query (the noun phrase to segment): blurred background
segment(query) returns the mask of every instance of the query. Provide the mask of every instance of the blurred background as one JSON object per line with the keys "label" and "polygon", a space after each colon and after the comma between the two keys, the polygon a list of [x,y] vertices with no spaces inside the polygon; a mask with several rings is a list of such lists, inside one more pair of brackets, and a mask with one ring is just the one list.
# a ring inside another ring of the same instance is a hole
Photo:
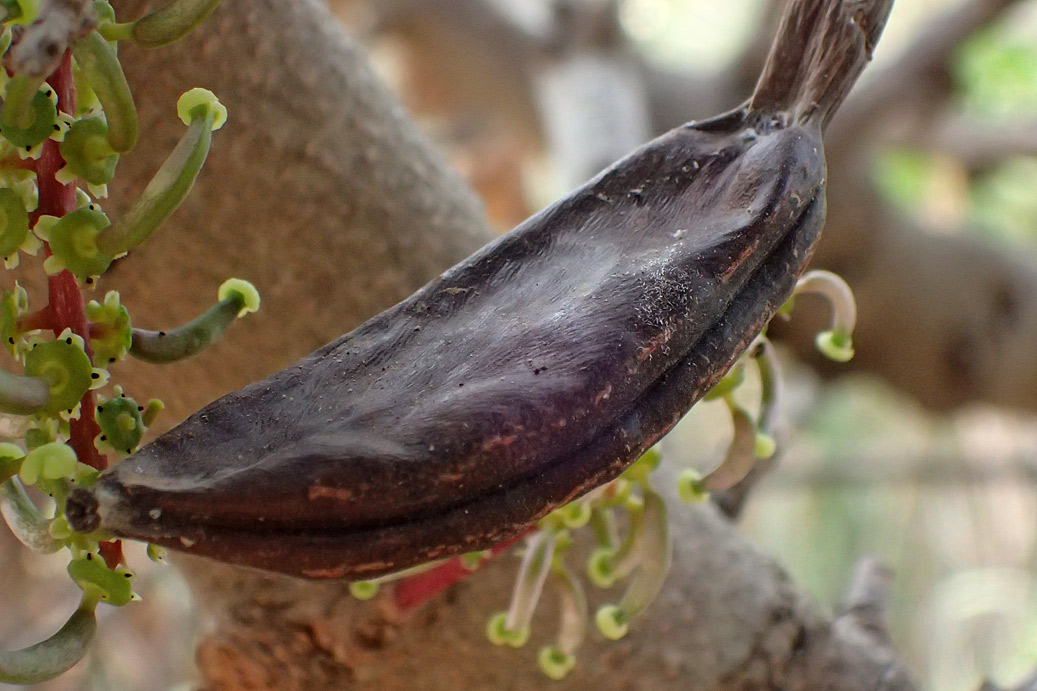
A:
{"label": "blurred background", "polygon": [[[898,0],[873,64],[830,128],[826,141],[830,172],[828,227],[813,264],[842,273],[857,292],[860,314],[856,359],[847,366],[824,363],[811,348],[811,335],[828,320],[824,305],[803,300],[790,323],[774,325],[786,379],[780,459],[749,495],[738,523],[755,544],[778,559],[819,602],[836,609],[857,559],[872,553],[896,571],[889,623],[894,642],[923,688],[942,691],[976,690],[986,677],[1001,685],[1016,684],[1037,667],[1037,201],[1037,3],[1033,0]],[[366,47],[384,79],[483,199],[494,224],[504,232],[649,138],[678,124],[736,107],[750,93],[783,3],[774,0],[329,0],[330,9]],[[106,616],[96,654],[76,673],[41,689],[164,689],[186,676],[193,634],[185,587],[171,568],[144,568],[139,585],[146,602]],[[722,404],[699,404],[665,443],[668,459],[707,470],[722,458],[730,424]],[[0,618],[0,645],[23,645],[58,627],[64,612],[52,610],[55,594],[4,590],[2,598],[37,597]],[[67,588],[63,564],[25,554],[5,534],[0,541],[0,561],[17,559],[36,578]],[[137,658],[107,653],[130,645],[144,649]],[[140,639],[138,626],[163,633]],[[142,554],[130,553],[131,564],[146,566]]]}

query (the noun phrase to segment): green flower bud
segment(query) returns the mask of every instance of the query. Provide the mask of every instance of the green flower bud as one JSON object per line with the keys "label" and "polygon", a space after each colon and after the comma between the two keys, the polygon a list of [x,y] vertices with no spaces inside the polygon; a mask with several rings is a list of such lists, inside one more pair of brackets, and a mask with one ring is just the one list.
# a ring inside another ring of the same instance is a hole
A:
{"label": "green flower bud", "polygon": [[91,323],[100,327],[100,334],[91,339],[95,360],[100,364],[115,362],[124,358],[132,344],[132,329],[128,310],[121,304],[120,295],[115,291],[110,291],[105,295],[103,303],[91,300],[85,307],[86,316]]}
{"label": "green flower bud", "polygon": [[39,81],[20,75],[9,80],[5,94],[4,108],[0,112],[0,134],[20,149],[30,149],[38,145],[53,134],[57,119],[56,95],[51,87],[45,85],[40,90]]}
{"label": "green flower bud", "polygon": [[144,48],[158,48],[179,40],[202,22],[215,10],[221,0],[175,0],[146,15],[132,24],[131,38],[138,45]]}
{"label": "green flower bud", "polygon": [[40,479],[51,480],[74,477],[78,461],[74,449],[61,442],[52,442],[33,449],[27,454],[22,462],[19,474],[21,481],[27,485],[36,484]]}
{"label": "green flower bud", "polygon": [[15,444],[7,442],[0,442],[0,484],[19,473],[22,460],[25,456],[25,452]]}
{"label": "green flower bud", "polygon": [[59,171],[59,181],[68,184],[74,176],[80,178],[93,185],[105,185],[113,179],[120,155],[110,145],[108,139],[108,125],[104,118],[96,116],[81,119],[74,122],[60,145],[60,152],[66,163],[66,167]]}
{"label": "green flower bud", "polygon": [[28,237],[29,217],[21,196],[11,188],[5,187],[0,189],[0,257],[6,257],[16,252]]}
{"label": "green flower bud", "polygon": [[138,598],[132,591],[132,572],[122,567],[110,570],[98,555],[88,552],[84,558],[71,560],[67,568],[68,573],[84,592],[86,597],[95,599],[114,606],[122,606]]}
{"label": "green flower bud", "polygon": [[[209,151],[212,131],[226,116],[226,112],[211,93],[197,94],[198,90],[192,90],[183,95],[179,105],[190,106],[186,111],[189,125],[182,138],[147,186],[141,196],[116,225],[101,235],[98,242],[101,250],[114,256],[124,253],[145,241],[180,205],[191,189]],[[183,118],[185,108],[177,107]]]}
{"label": "green flower bud", "polygon": [[617,605],[605,605],[599,608],[595,616],[595,624],[604,637],[610,640],[618,640],[625,636],[629,629],[629,619]]}
{"label": "green flower bud", "polygon": [[146,553],[150,560],[159,563],[165,564],[167,552],[166,548],[153,544],[147,544]]}
{"label": "green flower bud", "polygon": [[123,396],[117,396],[98,405],[96,418],[101,431],[100,441],[107,447],[111,448],[120,453],[130,454],[139,445],[145,429],[141,414],[142,410],[134,399]]}
{"label": "green flower bud", "polygon": [[[91,204],[65,215],[52,225],[45,224],[42,231],[50,245],[53,255],[45,261],[45,267],[49,273],[58,273],[62,270],[67,269],[81,280],[101,275],[108,269],[115,256],[99,251],[97,241],[100,233],[110,225],[110,221],[97,205]],[[37,233],[41,232],[40,221],[37,221]]]}
{"label": "green flower bud", "polygon": [[49,400],[45,408],[48,412],[53,413],[74,409],[91,386],[93,369],[89,358],[82,348],[82,340],[72,335],[67,328],[57,340],[41,343],[27,353],[25,359],[25,372],[27,376],[41,378],[49,384]]}
{"label": "green flower bud", "polygon": [[771,458],[775,453],[777,449],[777,444],[774,438],[770,435],[763,432],[757,431],[755,439],[755,454],[756,458],[765,460]]}

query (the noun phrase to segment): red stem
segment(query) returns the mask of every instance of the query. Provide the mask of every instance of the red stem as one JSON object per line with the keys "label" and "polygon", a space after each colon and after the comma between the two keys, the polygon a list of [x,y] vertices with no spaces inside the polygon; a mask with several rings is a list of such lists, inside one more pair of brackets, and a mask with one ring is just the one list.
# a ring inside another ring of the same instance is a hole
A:
{"label": "red stem", "polygon": [[18,331],[53,330],[55,325],[53,314],[49,305],[45,307],[27,314],[17,321],[17,325]]}
{"label": "red stem", "polygon": [[[73,275],[66,270],[48,278],[49,298],[49,309],[52,320],[51,327],[56,336],[66,327],[84,339],[86,353],[92,358],[92,351],[82,295]],[[74,184],[62,185],[55,178],[55,172],[64,165],[57,142],[46,139],[40,157],[36,164],[39,204],[31,219],[33,224],[40,215],[62,216],[76,209],[76,189]],[[107,466],[107,459],[95,449],[93,439],[101,432],[94,417],[95,399],[93,391],[88,391],[81,400],[80,416],[70,422],[70,443],[80,461],[100,470]],[[75,113],[75,90],[72,74],[70,52],[66,51],[60,66],[47,80],[58,96],[58,108],[65,113]],[[45,254],[50,255],[49,247],[45,247]]]}
{"label": "red stem", "polygon": [[[431,600],[451,586],[468,578],[475,572],[465,566],[460,558],[454,558],[438,566],[395,583],[392,594],[393,601],[398,611],[403,614],[410,613]],[[484,563],[511,547],[526,535],[528,532],[494,546],[480,564]]]}

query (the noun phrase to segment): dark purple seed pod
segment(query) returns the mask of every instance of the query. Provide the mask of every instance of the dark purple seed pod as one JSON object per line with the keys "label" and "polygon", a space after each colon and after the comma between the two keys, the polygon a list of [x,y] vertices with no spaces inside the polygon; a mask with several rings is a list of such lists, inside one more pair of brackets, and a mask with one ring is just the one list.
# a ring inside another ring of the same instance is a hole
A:
{"label": "dark purple seed pod", "polygon": [[550,511],[612,479],[666,433],[722,376],[789,296],[823,226],[825,213],[822,129],[870,57],[892,0],[795,0],[790,4],[760,82],[747,106],[710,120],[682,126],[645,145],[566,197],[459,264],[398,305],[270,378],[225,396],[103,474],[95,488],[69,498],[69,521],[224,561],[311,578],[370,578],[429,560],[485,548],[521,533]]}

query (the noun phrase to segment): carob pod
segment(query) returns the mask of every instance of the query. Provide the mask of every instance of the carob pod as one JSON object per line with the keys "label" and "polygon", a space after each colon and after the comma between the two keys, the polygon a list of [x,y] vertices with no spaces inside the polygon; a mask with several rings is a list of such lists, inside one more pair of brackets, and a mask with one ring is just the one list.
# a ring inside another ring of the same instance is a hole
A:
{"label": "carob pod", "polygon": [[716,383],[790,294],[823,225],[825,174],[820,132],[871,55],[892,0],[792,0],[753,97],[745,107],[708,121],[684,125],[647,144],[582,187],[451,269],[403,302],[281,372],[218,400],[103,474],[93,491],[77,490],[68,503],[69,518],[76,529],[106,531],[229,562],[311,578],[370,578],[435,558],[482,549],[521,533],[546,513],[616,476],[663,435]]}

